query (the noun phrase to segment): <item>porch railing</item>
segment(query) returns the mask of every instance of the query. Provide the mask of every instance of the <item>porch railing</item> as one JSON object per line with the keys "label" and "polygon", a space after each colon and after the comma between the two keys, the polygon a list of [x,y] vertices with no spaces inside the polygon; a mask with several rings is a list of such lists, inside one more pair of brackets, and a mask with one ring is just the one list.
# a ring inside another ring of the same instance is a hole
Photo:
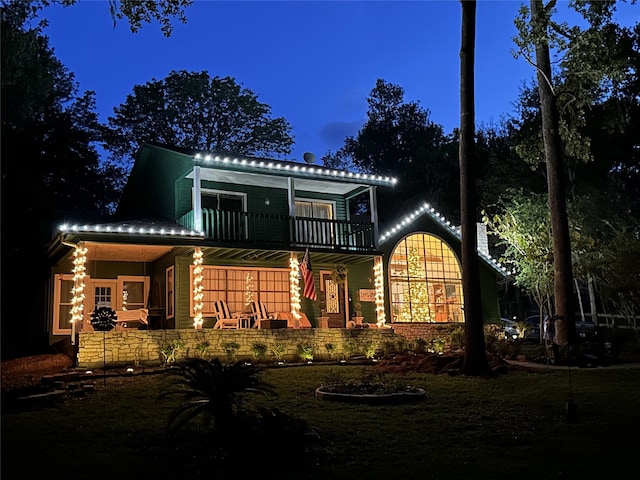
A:
{"label": "porch railing", "polygon": [[[354,222],[343,220],[318,219],[303,217],[292,217],[284,215],[229,211],[210,209],[202,209],[202,227],[207,239],[220,242],[230,242],[253,243],[287,247],[294,246],[307,246],[355,251],[371,251],[375,250],[373,222]],[[182,225],[188,228],[195,228],[194,212],[191,211],[176,220]]]}

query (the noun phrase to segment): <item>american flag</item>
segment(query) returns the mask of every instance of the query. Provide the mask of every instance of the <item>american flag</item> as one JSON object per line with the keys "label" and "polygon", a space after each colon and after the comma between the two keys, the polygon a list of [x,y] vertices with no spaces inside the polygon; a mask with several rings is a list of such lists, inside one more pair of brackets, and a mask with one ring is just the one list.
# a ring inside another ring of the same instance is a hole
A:
{"label": "american flag", "polygon": [[308,298],[315,301],[317,298],[314,281],[312,268],[310,261],[308,248],[306,249],[302,263],[300,264],[300,268],[304,281],[304,286],[303,293],[304,297]]}

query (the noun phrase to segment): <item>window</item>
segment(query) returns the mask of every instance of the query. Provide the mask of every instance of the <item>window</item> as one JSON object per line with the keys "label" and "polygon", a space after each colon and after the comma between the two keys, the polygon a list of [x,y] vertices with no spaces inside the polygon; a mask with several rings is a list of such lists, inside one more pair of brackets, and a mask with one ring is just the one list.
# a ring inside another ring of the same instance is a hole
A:
{"label": "window", "polygon": [[206,189],[202,189],[201,207],[204,209],[220,210],[238,212],[242,212],[246,210],[246,194]]}
{"label": "window", "polygon": [[308,244],[333,245],[334,233],[334,226],[332,221],[334,217],[334,203],[323,202],[314,200],[298,199],[295,201],[296,215],[296,239],[297,243]]}
{"label": "window", "polygon": [[[289,269],[248,269],[208,266],[203,267],[203,317],[211,317],[214,313],[214,302],[218,300],[225,300],[232,312],[244,311],[248,293],[254,300],[263,302],[269,312],[290,312]],[[193,266],[191,266],[191,283],[193,282]],[[193,297],[190,301],[191,311],[193,311]]]}
{"label": "window", "polygon": [[420,233],[407,236],[397,244],[391,256],[389,273],[390,277],[391,302],[393,322],[464,322],[461,273],[457,257],[448,245],[440,239],[432,235]]}
{"label": "window", "polygon": [[54,277],[54,293],[53,330],[54,335],[71,333],[71,312],[73,295],[72,290],[74,286],[73,274],[56,274]]}
{"label": "window", "polygon": [[117,310],[134,310],[142,308],[146,308],[149,289],[149,278],[141,276],[119,276],[117,289],[119,297],[115,303],[116,307],[111,307]]}
{"label": "window", "polygon": [[174,296],[175,287],[174,266],[171,266],[166,269],[166,318],[169,319],[174,318],[175,313],[174,309],[175,305],[175,294]]}

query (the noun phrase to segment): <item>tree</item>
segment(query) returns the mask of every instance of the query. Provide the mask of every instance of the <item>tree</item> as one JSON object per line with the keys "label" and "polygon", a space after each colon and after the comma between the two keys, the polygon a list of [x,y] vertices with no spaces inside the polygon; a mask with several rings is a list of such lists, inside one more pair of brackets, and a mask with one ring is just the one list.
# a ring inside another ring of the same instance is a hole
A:
{"label": "tree", "polygon": [[[42,25],[31,26],[37,10],[28,3],[3,2],[1,21],[2,75],[1,79],[2,111],[1,173],[3,230],[2,241],[2,260],[3,300],[2,304],[3,356],[43,347],[39,342],[46,342],[38,330],[43,324],[37,294],[41,289],[24,287],[41,282],[49,273],[43,247],[50,241],[53,227],[71,213],[77,220],[106,214],[117,198],[117,188],[111,180],[122,175],[114,165],[100,163],[95,144],[101,140],[93,92],[86,92],[80,96],[73,76],[55,57],[46,37],[42,35]],[[19,219],[19,228],[11,228],[3,222],[10,218]]]}
{"label": "tree", "polygon": [[482,375],[490,372],[486,352],[484,333],[477,246],[474,160],[475,115],[474,96],[474,64],[476,5],[475,0],[461,0],[462,12],[462,34],[460,54],[460,121],[459,144],[460,182],[461,250],[462,284],[464,296],[465,324],[465,341],[463,373],[469,375]]}
{"label": "tree", "polygon": [[398,178],[399,189],[392,191],[379,191],[380,218],[391,215],[405,207],[412,207],[419,201],[426,201],[436,206],[455,222],[458,215],[458,167],[456,163],[455,142],[444,135],[442,127],[429,120],[429,112],[415,102],[406,103],[404,99],[404,88],[378,79],[367,100],[368,105],[367,120],[356,136],[345,138],[344,146],[334,153],[330,152],[322,158],[325,166],[347,168],[362,172],[383,174]]}
{"label": "tree", "polygon": [[[194,0],[109,0],[107,4],[114,28],[116,27],[117,21],[125,19],[129,22],[130,29],[132,33],[136,33],[141,29],[143,24],[150,23],[155,20],[160,23],[163,34],[167,37],[171,36],[173,30],[172,19],[177,18],[182,24],[186,23],[185,9],[193,3]],[[45,6],[51,4],[58,3],[66,7],[74,5],[80,0],[42,0],[40,5]]]}
{"label": "tree", "polygon": [[[619,96],[625,89],[624,78],[629,76],[629,66],[637,62],[629,61],[629,56],[620,52],[629,50],[618,46],[619,39],[624,45],[632,36],[630,32],[611,23],[615,2],[595,2],[587,0],[575,0],[570,5],[587,20],[587,28],[573,27],[552,21],[557,1],[553,0],[544,5],[542,0],[530,0],[530,22],[526,22],[528,11],[524,6],[516,23],[520,31],[520,37],[516,39],[520,52],[536,69],[538,97],[547,174],[547,180],[554,244],[554,295],[555,313],[565,321],[558,323],[557,339],[562,345],[576,340],[573,318],[574,307],[572,286],[571,247],[566,209],[567,185],[575,179],[576,164],[593,161],[590,138],[583,133],[592,105]],[[521,154],[537,156],[535,140],[521,148]],[[551,69],[551,50],[558,57],[556,72]],[[529,54],[533,46],[535,61]]]}
{"label": "tree", "polygon": [[571,261],[571,248],[566,207],[565,177],[562,141],[559,132],[559,115],[552,82],[551,62],[548,43],[542,38],[548,27],[548,18],[541,0],[531,0],[531,21],[534,29],[539,35],[535,46],[538,90],[541,104],[542,128],[547,171],[547,179],[553,241],[554,275],[554,294],[555,314],[558,319],[556,323],[556,342],[562,346],[575,339],[575,331],[572,266]]}
{"label": "tree", "polygon": [[104,147],[112,153],[112,158],[119,161],[130,159],[144,142],[155,142],[180,148],[226,152],[249,155],[281,155],[290,153],[293,140],[289,123],[283,118],[270,118],[271,107],[258,101],[256,94],[239,84],[232,78],[210,77],[207,71],[198,72],[172,71],[165,79],[152,81],[135,87],[124,103],[114,109],[115,116],[108,118],[109,130]]}

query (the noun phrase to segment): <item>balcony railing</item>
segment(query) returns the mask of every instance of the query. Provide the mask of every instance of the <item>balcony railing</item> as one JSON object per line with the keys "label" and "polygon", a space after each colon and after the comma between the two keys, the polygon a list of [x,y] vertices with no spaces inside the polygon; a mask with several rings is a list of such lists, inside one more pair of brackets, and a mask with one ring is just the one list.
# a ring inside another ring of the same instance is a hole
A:
{"label": "balcony railing", "polygon": [[[373,222],[353,222],[341,220],[318,219],[283,215],[228,211],[211,209],[202,209],[202,228],[207,239],[218,242],[239,243],[250,243],[284,247],[297,246],[305,246],[354,251],[371,251],[375,250]],[[177,220],[181,225],[191,229],[195,227],[194,212],[190,211]]]}

